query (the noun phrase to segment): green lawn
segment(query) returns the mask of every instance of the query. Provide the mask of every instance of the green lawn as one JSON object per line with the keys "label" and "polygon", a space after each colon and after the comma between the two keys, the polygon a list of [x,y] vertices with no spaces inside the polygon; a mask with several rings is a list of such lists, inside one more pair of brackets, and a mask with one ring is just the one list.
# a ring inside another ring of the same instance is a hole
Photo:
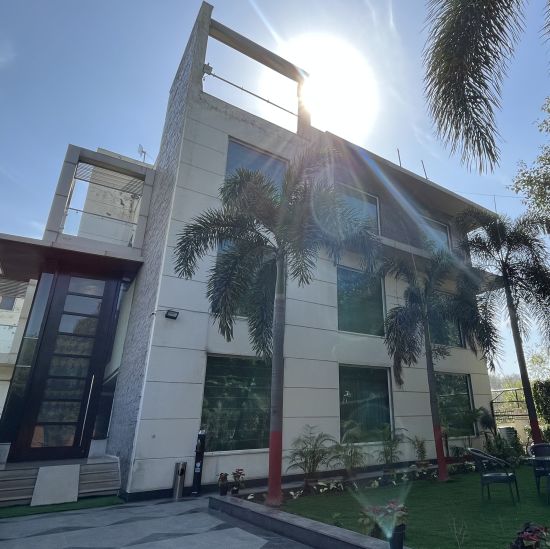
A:
{"label": "green lawn", "polygon": [[91,508],[110,506],[125,503],[122,499],[116,496],[98,496],[94,497],[84,498],[76,502],[31,507],[28,505],[22,505],[6,507],[0,507],[0,518],[9,518],[29,515],[40,514]]}
{"label": "green lawn", "polygon": [[[448,483],[420,480],[403,485],[363,490],[361,497],[367,506],[381,504],[397,498],[407,506],[409,514],[407,524],[406,545],[414,549],[506,549],[524,522],[531,521],[550,526],[550,506],[546,505],[546,494],[537,497],[532,470],[526,465],[517,470],[521,501],[518,505],[513,505],[506,485],[492,485],[491,490],[492,501],[482,503],[481,498],[479,474],[475,473],[453,476]],[[360,504],[356,496],[350,492],[334,493],[309,496],[286,502],[283,510],[313,519],[333,524],[332,514],[341,513],[339,519],[344,527],[352,530],[361,531],[357,521]],[[543,479],[543,493],[547,487]]]}

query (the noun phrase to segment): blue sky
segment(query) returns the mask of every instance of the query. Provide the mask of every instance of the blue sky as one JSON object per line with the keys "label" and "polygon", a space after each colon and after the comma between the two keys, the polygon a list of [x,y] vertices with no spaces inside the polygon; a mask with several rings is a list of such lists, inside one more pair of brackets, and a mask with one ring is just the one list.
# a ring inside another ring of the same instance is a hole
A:
{"label": "blue sky", "polygon": [[[15,2],[0,0],[0,232],[41,237],[67,145],[71,143],[90,148],[103,147],[136,158],[138,144],[143,144],[153,160],[158,152],[168,91],[192,25],[201,3],[197,0],[78,0],[19,0]],[[298,36],[311,33],[329,35],[351,44],[364,58],[373,72],[379,97],[378,114],[364,124],[371,129],[359,144],[395,162],[399,146],[404,167],[421,174],[423,159],[429,178],[493,210],[493,195],[512,195],[506,186],[510,184],[519,160],[532,161],[543,138],[535,126],[548,88],[548,48],[540,37],[544,2],[528,3],[525,33],[504,85],[503,109],[499,116],[502,156],[501,166],[492,174],[482,176],[469,172],[435,140],[423,97],[421,54],[425,39],[423,0],[312,0],[270,2],[261,0],[220,0],[214,3],[214,18],[276,52]],[[250,89],[262,90],[257,69],[250,63],[242,62],[224,47],[212,42],[207,55],[216,72]],[[497,210],[515,215],[524,209],[518,197],[496,196]],[[505,371],[515,371],[513,348],[508,340],[503,367]],[[232,92],[207,82],[221,96]],[[341,75],[343,91],[349,83],[345,75]]]}

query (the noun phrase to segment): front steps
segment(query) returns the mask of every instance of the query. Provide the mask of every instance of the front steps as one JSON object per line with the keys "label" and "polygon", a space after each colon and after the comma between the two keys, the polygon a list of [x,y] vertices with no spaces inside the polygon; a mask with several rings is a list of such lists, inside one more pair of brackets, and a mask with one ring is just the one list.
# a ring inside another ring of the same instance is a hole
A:
{"label": "front steps", "polygon": [[27,505],[31,502],[39,468],[57,465],[80,464],[78,498],[95,496],[118,495],[120,488],[120,472],[118,459],[111,456],[104,456],[79,460],[48,461],[21,463],[8,463],[0,471],[0,506],[21,505]]}

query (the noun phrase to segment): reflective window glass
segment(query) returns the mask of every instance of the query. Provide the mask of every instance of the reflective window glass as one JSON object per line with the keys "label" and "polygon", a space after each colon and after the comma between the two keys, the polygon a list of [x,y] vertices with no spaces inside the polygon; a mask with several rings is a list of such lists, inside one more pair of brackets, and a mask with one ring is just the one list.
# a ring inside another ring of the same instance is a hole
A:
{"label": "reflective window glass", "polygon": [[79,415],[81,406],[80,402],[45,401],[44,401],[42,401],[37,421],[38,423],[45,422],[77,422]]}
{"label": "reflective window glass", "polygon": [[56,376],[66,376],[83,378],[86,377],[89,365],[89,359],[84,358],[57,356],[53,356],[51,362],[50,361],[49,375]]}
{"label": "reflective window glass", "polygon": [[64,309],[65,312],[70,312],[93,315],[98,315],[100,310],[101,303],[101,299],[80,296],[72,295],[67,295],[65,300]]}
{"label": "reflective window glass", "polygon": [[69,333],[80,335],[94,335],[97,329],[98,319],[90,317],[85,317],[73,315],[65,315],[62,316],[60,323],[59,331]]}
{"label": "reflective window glass", "polygon": [[36,425],[34,429],[31,447],[35,448],[46,447],[63,447],[72,446],[74,442],[74,438],[76,430],[76,425],[72,424],[60,425]]}
{"label": "reflective window glass", "polygon": [[86,294],[86,295],[102,297],[103,296],[105,285],[105,281],[99,280],[76,277],[71,277],[68,291],[72,293]]}
{"label": "reflective window glass", "polygon": [[207,364],[202,413],[202,426],[207,430],[206,447],[208,451],[218,451],[263,448],[267,448],[269,443],[269,426],[271,366],[262,361],[253,359],[228,357],[208,357]]}
{"label": "reflective window glass", "polygon": [[60,354],[80,355],[85,356],[90,356],[92,352],[95,339],[91,338],[67,335],[57,335],[54,352]]}

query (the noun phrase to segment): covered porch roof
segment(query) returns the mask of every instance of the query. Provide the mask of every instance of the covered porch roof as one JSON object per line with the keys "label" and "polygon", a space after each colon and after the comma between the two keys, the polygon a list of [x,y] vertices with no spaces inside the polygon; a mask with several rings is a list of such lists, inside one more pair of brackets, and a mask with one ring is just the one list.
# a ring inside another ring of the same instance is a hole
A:
{"label": "covered porch roof", "polygon": [[0,233],[0,276],[13,280],[26,281],[37,278],[44,270],[60,268],[88,275],[133,279],[144,261],[140,258],[125,256],[123,251],[119,254],[101,250],[76,249],[67,243],[61,242],[52,242],[36,239]]}

